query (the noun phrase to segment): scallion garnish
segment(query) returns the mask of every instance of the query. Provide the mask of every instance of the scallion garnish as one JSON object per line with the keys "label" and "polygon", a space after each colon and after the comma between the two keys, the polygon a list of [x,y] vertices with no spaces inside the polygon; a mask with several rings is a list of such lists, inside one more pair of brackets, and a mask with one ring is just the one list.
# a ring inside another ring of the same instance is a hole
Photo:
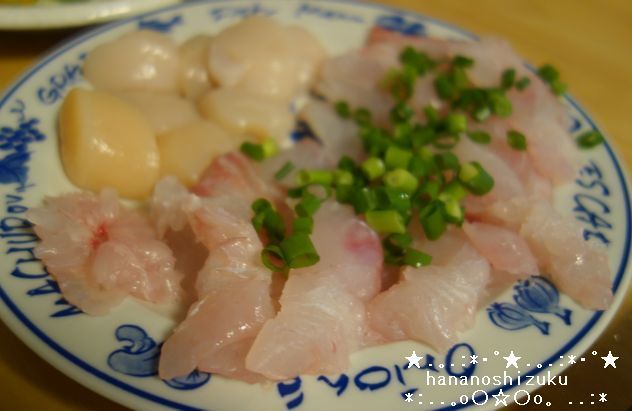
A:
{"label": "scallion garnish", "polygon": [[488,193],[494,187],[494,180],[484,169],[478,162],[470,162],[462,165],[459,171],[458,177],[460,182],[474,195],[481,196]]}
{"label": "scallion garnish", "polygon": [[417,189],[419,182],[417,178],[412,174],[408,171],[402,168],[399,168],[394,170],[387,172],[384,177],[384,182],[387,187],[389,187],[400,190],[406,193],[411,194]]}
{"label": "scallion garnish", "polygon": [[258,144],[247,142],[242,143],[240,147],[241,152],[256,161],[262,161],[274,155],[278,152],[278,146],[273,139],[265,139],[262,143]]}
{"label": "scallion garnish", "polygon": [[515,69],[511,68],[506,70],[502,73],[501,80],[501,88],[505,90],[508,90],[514,85],[516,73]]}
{"label": "scallion garnish", "polygon": [[604,141],[603,135],[596,130],[592,130],[584,133],[577,137],[576,140],[577,145],[582,149],[588,149],[596,146],[600,144]]}
{"label": "scallion garnish", "polygon": [[482,131],[471,131],[467,133],[468,137],[473,141],[480,144],[489,144],[491,141],[491,137],[489,133]]}
{"label": "scallion garnish", "polygon": [[287,161],[275,174],[274,176],[275,180],[280,181],[284,179],[287,175],[293,171],[295,167],[293,163],[291,161]]}
{"label": "scallion garnish", "polygon": [[544,82],[548,84],[551,91],[556,95],[561,95],[565,93],[567,88],[566,84],[561,81],[559,71],[550,64],[545,64],[539,68],[537,72],[539,76]]}
{"label": "scallion garnish", "polygon": [[400,213],[394,210],[372,210],[365,213],[367,224],[379,233],[393,233],[404,234],[406,231],[404,220]]}
{"label": "scallion garnish", "polygon": [[507,133],[507,141],[510,146],[516,150],[523,151],[527,149],[527,141],[525,135],[515,130],[509,130]]}
{"label": "scallion garnish", "polygon": [[384,175],[386,169],[384,163],[381,158],[375,157],[370,157],[362,163],[361,168],[367,178],[371,181],[375,180],[383,175]]}

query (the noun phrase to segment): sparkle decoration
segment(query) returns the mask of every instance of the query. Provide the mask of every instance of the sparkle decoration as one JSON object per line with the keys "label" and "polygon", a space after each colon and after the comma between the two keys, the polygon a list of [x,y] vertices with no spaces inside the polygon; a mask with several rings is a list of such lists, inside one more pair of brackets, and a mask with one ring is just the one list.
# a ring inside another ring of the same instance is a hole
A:
{"label": "sparkle decoration", "polygon": [[495,404],[494,406],[496,407],[502,404],[503,406],[507,406],[508,405],[506,401],[510,396],[504,393],[502,389],[502,387],[498,393],[499,394],[492,395],[492,396],[495,400]]}
{"label": "sparkle decoration", "polygon": [[515,356],[513,349],[510,353],[510,355],[506,357],[502,357],[507,361],[506,367],[504,368],[509,368],[510,366],[514,366],[517,370],[518,366],[518,360],[522,358],[523,357],[519,357]]}
{"label": "sparkle decoration", "polygon": [[609,351],[607,356],[601,358],[605,361],[604,368],[606,368],[611,365],[614,368],[616,368],[615,361],[620,357],[615,357],[613,356],[611,351]]}
{"label": "sparkle decoration", "polygon": [[411,393],[405,393],[406,399],[405,397],[405,402],[409,402],[409,403],[413,401],[412,396],[413,398],[413,394]]}
{"label": "sparkle decoration", "polygon": [[407,357],[403,357],[409,361],[408,367],[406,368],[411,368],[413,365],[417,367],[417,368],[421,368],[419,362],[424,357],[418,357],[415,351],[413,351],[411,356]]}

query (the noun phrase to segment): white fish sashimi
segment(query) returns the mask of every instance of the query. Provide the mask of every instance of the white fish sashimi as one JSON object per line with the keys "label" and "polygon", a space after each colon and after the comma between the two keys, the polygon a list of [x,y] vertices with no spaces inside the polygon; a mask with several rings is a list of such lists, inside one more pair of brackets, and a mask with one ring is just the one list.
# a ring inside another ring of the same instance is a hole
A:
{"label": "white fish sashimi", "polygon": [[[474,317],[490,279],[490,265],[462,236],[445,234],[440,240],[428,243],[439,247],[448,244],[455,248],[446,251],[450,254],[438,255],[437,262],[448,262],[444,265],[435,264],[425,267],[403,269],[401,281],[380,294],[369,303],[368,310],[370,325],[388,341],[395,341],[411,339],[427,343],[437,350],[444,351],[458,341],[458,333],[473,327]],[[431,247],[423,249],[434,256]]]}
{"label": "white fish sashimi", "polygon": [[331,104],[322,101],[312,100],[303,108],[300,114],[300,118],[307,122],[318,139],[322,142],[324,150],[331,159],[332,163],[344,155],[348,156],[359,162],[365,155],[362,144],[358,134],[359,130],[357,125],[352,121],[341,118],[334,110]]}
{"label": "white fish sashimi", "polygon": [[611,304],[613,297],[611,286],[610,273],[606,251],[589,242],[584,241],[581,226],[569,218],[565,218],[555,211],[548,203],[538,202],[530,209],[520,230],[520,234],[526,239],[545,272],[562,291],[587,308],[599,310],[605,309]]}
{"label": "white fish sashimi", "polygon": [[520,279],[539,274],[537,262],[525,240],[513,231],[494,225],[483,223],[466,223],[462,226],[464,232],[472,244],[482,256],[486,258],[494,269],[506,272],[512,275],[513,279]]}
{"label": "white fish sashimi", "polygon": [[285,379],[301,374],[311,374],[343,372],[349,365],[349,354],[376,339],[367,322],[365,303],[379,292],[383,257],[380,241],[376,234],[342,205],[331,202],[322,205],[315,217],[312,240],[322,260],[314,266],[291,271],[280,300],[281,310],[273,320],[267,322],[256,339],[246,359],[246,364],[249,369],[272,379]]}
{"label": "white fish sashimi", "polygon": [[105,314],[128,295],[156,303],[166,303],[179,299],[181,294],[181,274],[174,269],[175,259],[170,249],[158,239],[154,230],[145,218],[120,206],[115,191],[105,189],[99,196],[83,192],[45,199],[45,206],[29,210],[28,217],[42,241],[36,249],[36,255],[42,260],[58,283],[66,299],[87,313],[97,315]]}
{"label": "white fish sashimi", "polygon": [[198,277],[197,288],[199,298],[191,307],[186,318],[167,339],[162,347],[159,368],[160,377],[166,379],[186,375],[195,369],[215,373],[249,382],[261,381],[261,377],[247,370],[244,361],[252,342],[265,322],[274,316],[275,311],[270,296],[270,272],[260,264],[261,243],[247,238],[227,240],[212,251]]}

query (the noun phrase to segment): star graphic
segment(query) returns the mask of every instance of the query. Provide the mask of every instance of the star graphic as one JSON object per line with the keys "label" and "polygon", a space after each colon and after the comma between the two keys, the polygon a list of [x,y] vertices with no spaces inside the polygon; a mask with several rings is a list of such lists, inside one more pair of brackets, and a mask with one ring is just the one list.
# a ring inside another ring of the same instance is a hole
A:
{"label": "star graphic", "polygon": [[507,406],[506,400],[510,397],[509,395],[505,394],[504,393],[502,389],[501,388],[497,395],[492,395],[492,397],[494,397],[496,401],[495,403],[495,407],[500,405],[501,403],[503,406]]}
{"label": "star graphic", "polygon": [[506,368],[510,368],[508,367],[512,365],[516,368],[518,368],[518,366],[517,361],[523,357],[516,357],[512,349],[512,352],[511,350],[510,355],[506,357],[503,357],[507,362]]}
{"label": "star graphic", "polygon": [[600,357],[605,361],[604,368],[606,368],[610,365],[614,368],[616,368],[615,361],[620,357],[614,357],[611,352],[610,350],[608,354],[606,357]]}
{"label": "star graphic", "polygon": [[567,356],[569,360],[568,359],[568,364],[575,364],[576,362],[575,360],[576,356],[574,355],[569,355]]}
{"label": "star graphic", "polygon": [[608,395],[605,393],[599,393],[600,397],[599,401],[602,402],[607,402],[606,396]]}
{"label": "star graphic", "polygon": [[405,393],[406,398],[405,399],[406,402],[412,402],[413,400],[413,394],[411,393]]}
{"label": "star graphic", "polygon": [[417,356],[415,351],[413,351],[411,356],[407,357],[405,357],[409,362],[409,363],[407,368],[411,368],[413,365],[417,367],[417,368],[421,368],[419,362],[423,357],[419,357]]}
{"label": "star graphic", "polygon": [[470,363],[473,364],[477,364],[478,362],[478,356],[476,355],[471,355],[470,357],[471,359]]}

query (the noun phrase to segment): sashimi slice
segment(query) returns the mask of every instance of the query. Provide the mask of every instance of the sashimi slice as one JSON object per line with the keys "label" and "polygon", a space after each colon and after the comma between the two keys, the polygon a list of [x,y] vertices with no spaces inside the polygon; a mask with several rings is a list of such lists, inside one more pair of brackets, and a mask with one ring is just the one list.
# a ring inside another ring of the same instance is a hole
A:
{"label": "sashimi slice", "polygon": [[488,260],[492,267],[496,270],[500,270],[511,274],[514,279],[520,279],[539,274],[537,262],[525,240],[512,231],[498,226],[484,223],[464,223],[463,230],[473,246],[482,256]]}
{"label": "sashimi slice", "polygon": [[368,226],[356,217],[349,208],[333,202],[326,202],[315,215],[312,241],[322,260],[314,266],[291,271],[280,300],[281,310],[273,320],[267,322],[256,339],[246,359],[246,367],[271,379],[285,379],[301,374],[335,373],[344,371],[349,365],[349,355],[360,347],[375,341],[376,336],[368,326],[365,307],[365,303],[379,292],[383,257],[379,238]]}
{"label": "sashimi slice", "polygon": [[[490,280],[490,265],[461,235],[446,235],[445,239],[438,240],[451,244],[453,248],[447,253],[438,256],[437,262],[442,264],[416,268],[404,268],[400,282],[375,297],[368,305],[370,325],[388,341],[395,341],[411,339],[427,343],[439,351],[444,351],[458,341],[458,333],[466,330],[473,326],[474,316],[485,290]],[[434,256],[431,246],[422,249]],[[428,246],[434,243],[438,247],[437,242],[428,242]]]}
{"label": "sashimi slice", "polygon": [[94,315],[103,315],[129,295],[155,303],[165,303],[177,300],[181,297],[180,274],[174,269],[175,259],[169,247],[158,239],[150,223],[141,215],[125,209],[119,202],[115,190],[105,189],[98,195],[87,193],[75,193],[46,199],[44,207],[34,208],[28,212],[28,218],[34,225],[34,230],[42,241],[35,249],[36,256],[42,260],[58,283],[65,298],[85,312]]}
{"label": "sashimi slice", "polygon": [[609,307],[613,298],[608,260],[605,249],[599,248],[594,244],[584,241],[581,226],[573,220],[563,217],[552,208],[548,203],[538,202],[530,210],[520,230],[520,234],[524,237],[545,271],[561,291],[565,293],[588,309],[603,310]]}

